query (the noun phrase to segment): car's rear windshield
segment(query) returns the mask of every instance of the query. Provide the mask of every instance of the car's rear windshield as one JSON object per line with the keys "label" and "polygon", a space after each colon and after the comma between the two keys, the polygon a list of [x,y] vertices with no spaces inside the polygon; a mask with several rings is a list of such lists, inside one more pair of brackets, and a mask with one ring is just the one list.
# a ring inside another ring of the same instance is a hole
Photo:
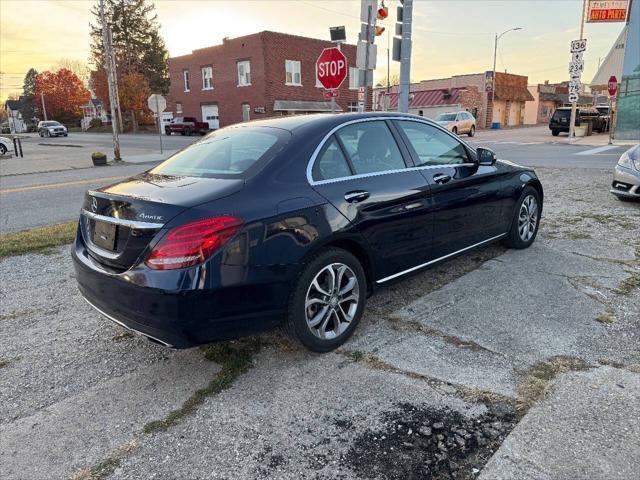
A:
{"label": "car's rear windshield", "polygon": [[456,117],[456,114],[454,113],[449,113],[447,114],[442,114],[438,115],[435,119],[437,121],[455,121]]}
{"label": "car's rear windshield", "polygon": [[571,113],[571,109],[566,109],[561,110],[556,110],[553,115],[553,119],[568,118],[570,118]]}
{"label": "car's rear windshield", "polygon": [[241,177],[252,167],[270,159],[283,147],[290,135],[288,131],[271,127],[233,127],[215,131],[196,143],[177,153],[155,168],[150,171],[155,174],[198,177]]}

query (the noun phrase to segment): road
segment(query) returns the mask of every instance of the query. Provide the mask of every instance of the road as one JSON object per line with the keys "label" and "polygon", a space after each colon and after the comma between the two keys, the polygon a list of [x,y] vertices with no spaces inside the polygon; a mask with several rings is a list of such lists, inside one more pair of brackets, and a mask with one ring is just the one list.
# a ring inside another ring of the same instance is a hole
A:
{"label": "road", "polygon": [[[0,177],[0,231],[7,232],[75,219],[85,190],[109,184],[151,168],[153,164],[128,165],[77,169],[71,170]],[[553,168],[612,169],[621,154],[627,147],[618,146],[600,147],[581,145],[569,145],[547,133],[544,126],[526,129],[479,132],[471,143],[476,146],[481,146],[493,149],[500,158],[527,166]],[[76,144],[107,151],[111,144],[111,136],[106,134],[71,134],[67,139],[49,139],[45,140]],[[157,137],[150,135],[121,135],[122,149],[151,150],[157,149]],[[173,137],[163,137],[167,149],[178,149],[195,141],[200,137]],[[37,137],[28,141],[40,141]]]}

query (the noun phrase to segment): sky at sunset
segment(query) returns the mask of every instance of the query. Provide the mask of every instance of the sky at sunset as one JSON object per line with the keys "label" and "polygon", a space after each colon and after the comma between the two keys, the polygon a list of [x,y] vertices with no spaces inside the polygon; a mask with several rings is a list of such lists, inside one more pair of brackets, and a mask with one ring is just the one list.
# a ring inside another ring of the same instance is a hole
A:
{"label": "sky at sunset", "polygon": [[[510,32],[500,40],[496,70],[528,75],[530,83],[568,80],[569,42],[578,37],[582,0],[457,0],[449,1],[415,0],[412,69],[412,80],[446,77],[450,75],[481,72],[492,68],[494,35],[513,27],[523,27],[522,31]],[[193,49],[219,44],[224,36],[233,37],[265,30],[271,30],[319,38],[328,38],[329,26],[346,25],[348,42],[355,43],[359,27],[359,1],[327,0],[250,1],[234,0],[221,1],[199,0],[156,0],[156,4],[161,30],[171,56],[188,53]],[[88,57],[90,10],[95,1],[90,0],[0,0],[0,98],[4,99],[8,94],[20,92],[24,75],[31,66],[40,71],[48,69],[62,58],[86,61]],[[596,71],[599,59],[605,56],[623,27],[623,23],[608,24],[585,24],[585,36],[588,40],[583,81],[589,82]],[[386,81],[386,33],[378,39],[378,68],[374,82]],[[384,23],[393,33],[397,0],[388,0],[390,16]],[[399,64],[391,62],[391,75],[399,72]]]}

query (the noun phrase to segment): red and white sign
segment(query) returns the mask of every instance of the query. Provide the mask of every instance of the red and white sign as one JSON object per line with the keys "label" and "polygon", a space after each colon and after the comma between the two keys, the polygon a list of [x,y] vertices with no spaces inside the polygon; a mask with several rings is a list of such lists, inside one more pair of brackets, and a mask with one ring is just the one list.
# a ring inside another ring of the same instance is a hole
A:
{"label": "red and white sign", "polygon": [[316,61],[317,77],[321,84],[327,89],[338,89],[347,76],[348,68],[347,57],[336,47],[324,49]]}
{"label": "red and white sign", "polygon": [[330,99],[331,98],[336,98],[339,96],[339,92],[336,90],[327,90],[323,92],[323,97],[326,98]]}
{"label": "red and white sign", "polygon": [[616,76],[613,75],[609,78],[608,83],[608,91],[610,96],[613,97],[616,95],[618,86],[618,82]]}
{"label": "red and white sign", "polygon": [[586,18],[587,23],[618,22],[624,22],[627,16],[628,0],[589,0],[588,4],[587,19]]}

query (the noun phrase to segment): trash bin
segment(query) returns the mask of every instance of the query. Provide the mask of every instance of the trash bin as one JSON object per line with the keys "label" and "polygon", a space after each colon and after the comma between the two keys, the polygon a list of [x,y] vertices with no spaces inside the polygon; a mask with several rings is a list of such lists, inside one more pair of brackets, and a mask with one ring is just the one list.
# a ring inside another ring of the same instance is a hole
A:
{"label": "trash bin", "polygon": [[491,127],[491,129],[500,129],[501,127],[501,122],[492,122]]}

